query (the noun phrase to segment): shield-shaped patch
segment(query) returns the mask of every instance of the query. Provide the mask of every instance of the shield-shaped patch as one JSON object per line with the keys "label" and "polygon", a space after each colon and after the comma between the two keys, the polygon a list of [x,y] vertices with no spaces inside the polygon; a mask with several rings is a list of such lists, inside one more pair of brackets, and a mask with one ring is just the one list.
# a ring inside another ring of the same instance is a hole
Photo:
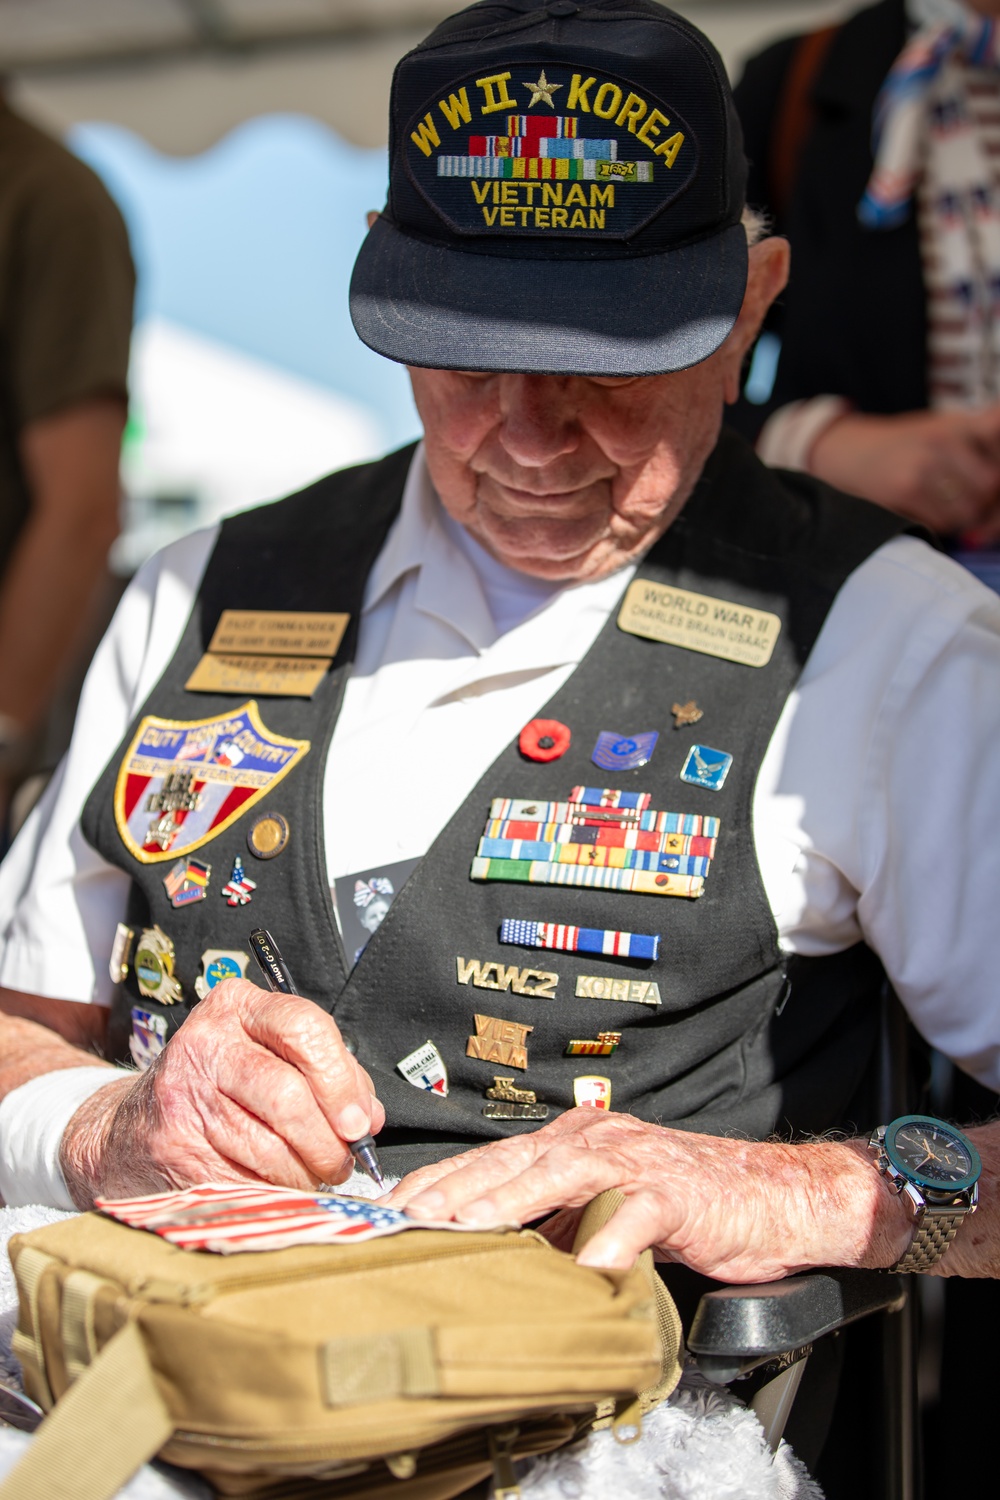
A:
{"label": "shield-shaped patch", "polygon": [[279,737],[264,726],[255,701],[251,700],[227,715],[194,721],[177,721],[144,716],[120,766],[115,789],[115,819],[121,838],[132,855],[143,863],[179,858],[206,844],[248,811],[295,767],[310,748],[310,742]]}

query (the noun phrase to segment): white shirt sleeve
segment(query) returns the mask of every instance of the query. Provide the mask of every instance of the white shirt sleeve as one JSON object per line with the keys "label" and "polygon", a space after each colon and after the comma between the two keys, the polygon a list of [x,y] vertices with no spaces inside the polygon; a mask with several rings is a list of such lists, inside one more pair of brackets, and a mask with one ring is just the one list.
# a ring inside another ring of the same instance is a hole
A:
{"label": "white shirt sleeve", "polygon": [[758,435],[756,450],[761,461],[769,466],[808,472],[812,449],[821,434],[835,421],[852,409],[851,404],[842,397],[826,395],[790,403],[780,408],[769,417]]}
{"label": "white shirt sleeve", "polygon": [[49,998],[110,1005],[113,989],[108,966],[116,927],[125,910],[130,879],[86,844],[78,824],[87,796],[122,741],[130,723],[176,649],[218,532],[213,528],[188,536],[152,558],[129,585],[87,674],[69,750],[0,867],[0,986]]}
{"label": "white shirt sleeve", "polygon": [[988,1087],[1000,1090],[1000,920],[1000,600],[962,569],[914,538],[900,537],[883,547],[851,575],[838,596],[768,748],[754,795],[755,836],[764,881],[785,950],[814,956],[839,951],[864,938],[879,955],[911,1018],[924,1036]]}

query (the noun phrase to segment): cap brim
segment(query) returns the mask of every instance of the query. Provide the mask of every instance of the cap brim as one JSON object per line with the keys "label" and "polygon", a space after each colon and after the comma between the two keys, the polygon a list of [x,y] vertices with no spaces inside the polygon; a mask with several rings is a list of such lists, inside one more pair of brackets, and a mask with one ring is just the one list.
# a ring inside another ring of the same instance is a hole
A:
{"label": "cap brim", "polygon": [[645,257],[586,260],[512,258],[474,253],[413,238],[379,217],[360,250],[350,288],[350,312],[359,337],[371,348],[394,361],[416,366],[486,372],[628,376],[660,374],[688,368],[713,354],[732,330],[741,308],[747,280],[747,238],[740,223],[697,243]]}

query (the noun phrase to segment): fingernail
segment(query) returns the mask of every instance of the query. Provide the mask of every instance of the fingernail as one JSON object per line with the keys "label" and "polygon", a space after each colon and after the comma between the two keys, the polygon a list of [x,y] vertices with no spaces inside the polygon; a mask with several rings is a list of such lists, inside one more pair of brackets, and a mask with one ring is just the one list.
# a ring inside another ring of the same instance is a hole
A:
{"label": "fingernail", "polygon": [[618,1270],[629,1269],[631,1262],[624,1260],[612,1250],[591,1252],[586,1247],[576,1258],[579,1265],[598,1270]]}
{"label": "fingernail", "polygon": [[456,1212],[455,1218],[463,1222],[495,1222],[497,1218],[497,1210],[494,1201],[488,1198],[484,1198],[473,1202]]}
{"label": "fingernail", "polygon": [[437,1190],[429,1190],[418,1195],[406,1208],[407,1213],[416,1217],[436,1217],[443,1212],[445,1205],[444,1194]]}
{"label": "fingernail", "polygon": [[338,1132],[344,1140],[350,1143],[359,1139],[369,1133],[370,1123],[369,1119],[359,1106],[350,1104],[341,1111],[338,1120]]}

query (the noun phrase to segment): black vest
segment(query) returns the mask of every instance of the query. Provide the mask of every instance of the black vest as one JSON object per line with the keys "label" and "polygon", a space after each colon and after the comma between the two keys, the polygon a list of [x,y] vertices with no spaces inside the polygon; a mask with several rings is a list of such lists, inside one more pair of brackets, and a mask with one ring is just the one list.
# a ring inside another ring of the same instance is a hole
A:
{"label": "black vest", "polygon": [[[750,821],[755,780],[776,723],[843,580],[904,524],[877,507],[837,494],[805,477],[767,471],[740,440],[724,434],[683,513],[640,565],[637,576],[779,614],[783,626],[770,663],[758,669],[636,637],[618,629],[616,608],[583,661],[540,714],[570,725],[573,745],[561,759],[540,765],[508,745],[441,833],[400,893],[352,973],[339,938],[326,875],[322,807],[325,760],[354,652],[365,581],[399,506],[412,450],[329,477],[300,495],[225,521],[177,652],[139,713],[188,722],[231,711],[247,698],[188,693],[183,686],[227,607],[351,612],[351,622],[335,664],[311,699],[261,698],[260,713],[272,732],[310,741],[312,749],[260,805],[283,813],[293,830],[287,850],[268,862],[249,856],[243,817],[197,852],[213,866],[209,897],[177,911],[162,883],[171,863],[140,864],[124,847],[112,808],[117,774],[136,725],[95,787],[83,814],[87,841],[134,880],[126,920],[136,931],[156,922],[172,937],[185,1003],[162,1008],[140,997],[131,972],[112,1010],[111,1051],[125,1057],[133,1003],[161,1012],[173,1028],[186,1016],[205,949],[246,949],[251,926],[273,930],[303,992],[325,1008],[353,1038],[388,1115],[380,1147],[396,1171],[532,1125],[483,1117],[484,1091],[505,1068],[465,1056],[476,1012],[533,1027],[527,1040],[528,1068],[516,1078],[556,1112],[572,1106],[574,1077],[594,1072],[612,1079],[612,1108],[701,1131],[762,1137],[774,1131],[816,1132],[840,1122],[870,1058],[881,969],[863,944],[827,959],[784,959],[758,870]],[[716,815],[722,820],[718,848],[703,897],[693,900],[564,887],[470,881],[470,866],[494,796],[564,800],[574,784],[608,784],[590,758],[599,730],[633,733],[656,728],[661,738],[650,764],[614,778],[614,785],[649,792],[655,809]],[[662,935],[659,958],[651,963],[500,946],[497,931],[507,917]],[[544,969],[559,976],[553,999],[459,984],[457,958]],[[661,1006],[576,997],[576,978],[589,975],[656,979]],[[450,1073],[447,1098],[423,1092],[404,1080],[395,1064],[430,1038],[438,1047]],[[719,793],[682,783],[678,773],[693,742],[732,753],[735,762]],[[237,852],[257,885],[251,907],[233,909],[219,895]],[[621,1046],[611,1057],[567,1057],[568,1040],[594,1038],[602,1029],[623,1031]],[[673,729],[671,705],[695,698],[705,714],[696,728]],[[461,758],[461,746],[442,745],[442,763]]]}

